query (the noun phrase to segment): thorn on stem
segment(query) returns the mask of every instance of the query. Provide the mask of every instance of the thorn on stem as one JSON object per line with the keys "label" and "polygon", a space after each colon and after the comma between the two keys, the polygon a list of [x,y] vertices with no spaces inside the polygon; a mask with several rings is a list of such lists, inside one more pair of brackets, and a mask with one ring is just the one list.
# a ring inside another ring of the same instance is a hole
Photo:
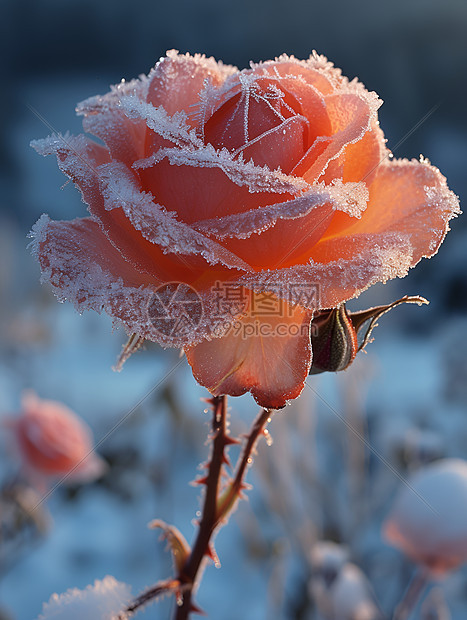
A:
{"label": "thorn on stem", "polygon": [[226,447],[232,445],[238,445],[241,443],[240,440],[239,440],[228,435],[226,435],[224,439],[225,445]]}
{"label": "thorn on stem", "polygon": [[207,616],[206,612],[196,604],[192,602],[191,601],[190,608],[190,612],[198,614],[203,616]]}

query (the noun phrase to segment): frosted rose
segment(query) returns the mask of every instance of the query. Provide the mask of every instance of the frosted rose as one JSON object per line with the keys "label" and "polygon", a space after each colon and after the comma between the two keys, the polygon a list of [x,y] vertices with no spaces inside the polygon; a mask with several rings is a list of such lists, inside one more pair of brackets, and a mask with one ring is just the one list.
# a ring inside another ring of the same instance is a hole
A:
{"label": "frosted rose", "polygon": [[[167,346],[183,346],[196,379],[214,394],[241,394],[249,390],[262,406],[276,408],[300,394],[311,363],[309,327],[314,309],[334,307],[375,283],[402,276],[422,258],[435,254],[448,228],[447,222],[458,212],[458,202],[438,170],[424,161],[390,160],[377,119],[379,99],[354,80],[350,82],[323,57],[313,54],[307,62],[284,56],[241,71],[201,56],[179,55],[172,50],[146,77],[116,86],[105,96],[92,97],[78,106],[85,130],[101,139],[105,146],[86,137],[53,136],[32,144],[43,155],[55,153],[60,167],[80,188],[91,216],[69,222],[52,222],[45,214],[33,228],[33,245],[44,275],[60,298],[73,301],[78,309],[104,310],[134,333]],[[168,331],[161,328],[163,305],[170,306]],[[173,333],[180,317],[193,326]],[[179,288],[163,285],[178,281],[190,285]]]}
{"label": "frosted rose", "polygon": [[47,476],[68,476],[70,480],[85,482],[101,476],[106,466],[101,458],[94,453],[91,431],[81,418],[60,402],[40,399],[34,392],[28,391],[22,399],[22,411],[19,417],[7,420],[7,424],[14,433],[21,458],[29,474],[36,478]]}

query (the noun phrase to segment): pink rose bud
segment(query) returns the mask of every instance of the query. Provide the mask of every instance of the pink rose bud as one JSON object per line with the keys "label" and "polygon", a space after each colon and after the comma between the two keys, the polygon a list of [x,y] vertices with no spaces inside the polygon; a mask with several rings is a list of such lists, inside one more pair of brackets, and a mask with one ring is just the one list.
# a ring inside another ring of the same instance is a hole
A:
{"label": "pink rose bud", "polygon": [[427,569],[433,576],[443,576],[449,571],[457,568],[467,560],[467,462],[460,459],[442,459],[416,472],[400,490],[389,516],[383,526],[384,535],[388,542],[402,551],[416,563]]}
{"label": "pink rose bud", "polygon": [[27,471],[33,475],[38,474],[42,476],[66,476],[69,480],[85,482],[97,478],[104,472],[105,465],[101,458],[94,453],[91,431],[84,421],[64,405],[56,401],[42,400],[32,391],[28,391],[22,398],[22,413],[18,418],[10,420],[8,425],[14,433],[21,458]]}

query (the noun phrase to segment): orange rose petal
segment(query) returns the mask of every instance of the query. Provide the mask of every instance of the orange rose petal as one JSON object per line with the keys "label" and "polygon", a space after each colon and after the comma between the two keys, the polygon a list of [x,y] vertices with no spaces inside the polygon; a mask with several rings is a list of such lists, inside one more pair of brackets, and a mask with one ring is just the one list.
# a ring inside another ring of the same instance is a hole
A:
{"label": "orange rose petal", "polygon": [[194,227],[206,234],[212,234],[255,269],[280,268],[289,266],[299,262],[307,262],[313,247],[325,231],[336,210],[341,210],[353,217],[360,217],[366,207],[368,194],[365,185],[356,183],[336,184],[329,186],[316,186],[293,200],[245,213],[198,222]]}
{"label": "orange rose petal", "polygon": [[[351,220],[344,215],[331,224],[322,243],[326,243],[331,237],[337,241],[336,247],[348,236],[363,234],[385,233],[394,232],[409,237],[413,250],[412,267],[423,257],[430,257],[435,254],[447,231],[449,220],[460,212],[458,200],[454,193],[447,188],[445,177],[435,167],[423,162],[403,160],[397,160],[390,162],[386,161],[379,166],[373,182],[370,187],[370,196],[367,209],[360,220]],[[348,225],[343,229],[345,220]],[[319,251],[319,244],[315,249]]]}
{"label": "orange rose petal", "polygon": [[[267,270],[240,278],[239,283],[255,290],[274,290],[278,282],[282,282],[291,300],[310,308],[331,308],[358,295],[376,282],[385,282],[391,278],[404,277],[412,264],[412,248],[408,238],[392,233],[388,234],[365,235],[347,240],[350,244],[346,247],[342,239],[336,240],[326,255],[318,255],[318,244],[312,254],[317,256],[316,260],[312,259],[308,264],[299,264],[285,269]],[[310,304],[303,295],[303,291],[315,291],[315,295],[310,295]]]}
{"label": "orange rose petal", "polygon": [[378,124],[374,123],[372,128],[364,134],[362,138],[356,142],[348,144],[337,159],[330,161],[321,179],[326,183],[330,183],[337,178],[342,178],[344,182],[365,182],[368,186],[372,182],[379,166],[382,163],[389,153],[385,145],[384,135]]}
{"label": "orange rose petal", "polygon": [[309,146],[311,146],[315,139],[320,136],[330,135],[332,131],[331,125],[327,111],[324,95],[332,92],[332,86],[325,77],[315,70],[307,68],[291,62],[279,62],[270,67],[267,62],[256,66],[253,72],[262,75],[265,71],[270,79],[274,78],[280,90],[293,96],[300,106],[295,110],[302,114],[308,121],[308,130]]}
{"label": "orange rose petal", "polygon": [[148,75],[149,84],[147,96],[147,101],[151,103],[156,107],[162,105],[170,115],[182,110],[188,112],[190,125],[196,125],[196,111],[193,111],[193,107],[200,103],[200,94],[208,81],[213,87],[220,87],[228,77],[239,70],[235,67],[229,66],[200,54],[193,56],[188,54],[180,55],[175,50],[167,51],[167,56],[161,59]]}
{"label": "orange rose petal", "polygon": [[[344,92],[344,93],[327,96],[325,100],[333,134],[330,138],[319,138],[310,150],[291,172],[298,176],[302,176],[309,183],[316,181],[324,172],[330,161],[338,157],[346,146],[361,139],[371,126],[379,106],[379,101],[373,93],[362,93]],[[317,154],[316,149],[320,144],[324,144],[324,148],[320,147]]]}
{"label": "orange rose petal", "polygon": [[112,159],[117,159],[130,165],[136,160],[144,156],[144,146],[147,127],[143,120],[128,119],[120,106],[120,98],[128,95],[143,96],[145,91],[147,80],[135,80],[127,83],[123,82],[118,85],[109,93],[103,96],[92,97],[78,104],[76,110],[78,115],[83,115],[83,127],[85,131],[101,139],[106,145],[110,152]]}
{"label": "orange rose petal", "polygon": [[76,219],[69,222],[56,222],[43,215],[31,232],[33,253],[40,263],[43,279],[49,282],[58,299],[71,301],[80,312],[90,309],[100,312],[104,311],[113,318],[124,323],[129,331],[166,346],[180,347],[186,344],[195,343],[209,335],[218,321],[233,320],[228,310],[224,318],[219,312],[212,289],[218,281],[224,281],[227,273],[212,268],[204,272],[193,285],[203,305],[204,313],[195,329],[180,336],[162,332],[152,322],[147,310],[157,288],[171,280],[157,278],[137,271],[106,238],[99,225],[93,218]]}
{"label": "orange rose petal", "polygon": [[104,311],[113,318],[123,322],[129,330],[165,344],[164,339],[155,333],[146,311],[154,291],[161,282],[154,277],[150,279],[136,271],[109,242],[100,229],[99,225],[90,218],[78,219],[68,222],[54,222],[49,220],[47,216],[43,216],[32,229],[33,243],[33,254],[37,256],[41,267],[43,279],[51,284],[54,292],[59,299],[72,302],[79,312],[90,309],[100,312]]}
{"label": "orange rose petal", "polygon": [[247,161],[251,159],[258,166],[266,165],[272,170],[279,168],[287,174],[302,156],[310,144],[308,134],[308,119],[298,114],[300,106],[297,99],[268,79],[257,78],[251,79],[253,73],[246,72],[241,92],[231,98],[213,114],[204,127],[204,140],[218,149],[226,148],[235,155],[242,153],[243,159]]}
{"label": "orange rose petal", "polygon": [[250,141],[257,138],[270,129],[281,124],[281,118],[274,108],[264,97],[263,88],[257,83],[252,81],[247,84],[243,85],[239,93],[232,97],[213,114],[207,122],[204,128],[204,137],[206,142],[211,144],[217,149],[225,148],[231,151],[238,149]]}
{"label": "orange rose petal", "polygon": [[254,234],[245,239],[232,238],[225,242],[228,247],[256,270],[261,269],[287,267],[296,263],[298,257],[311,252],[312,248],[327,228],[334,212],[332,206],[328,203],[315,208],[308,214],[300,218],[300,224],[294,219],[281,219],[272,227],[258,235]]}
{"label": "orange rose petal", "polygon": [[252,160],[258,166],[262,166],[266,165],[272,170],[279,169],[285,173],[289,173],[297,162],[301,159],[306,149],[308,132],[306,119],[299,117],[290,117],[281,123],[272,130],[269,130],[259,137],[245,145],[241,150],[243,157],[246,161]]}
{"label": "orange rose petal", "polygon": [[[272,409],[283,408],[289,400],[297,397],[303,389],[311,363],[311,351],[309,329],[312,316],[312,312],[277,301],[273,310],[278,309],[281,303],[282,316],[270,316],[262,315],[256,318],[250,314],[237,320],[223,337],[205,341],[193,346],[185,347],[185,352],[196,380],[214,395],[228,394],[237,396],[249,391],[261,407]],[[260,335],[260,330],[266,333],[275,335]],[[283,331],[283,335],[279,335],[276,330]]]}
{"label": "orange rose petal", "polygon": [[[119,280],[124,287],[157,286],[162,282],[154,276],[150,277],[137,271],[106,238],[99,225],[93,218],[80,218],[70,221],[52,221],[44,214],[34,226],[31,232],[33,252],[38,258],[45,279],[51,282],[57,295],[71,300],[79,306],[95,306],[100,311],[102,305],[106,303],[105,298]],[[121,298],[121,293],[116,286],[114,293]]]}
{"label": "orange rose petal", "polygon": [[176,218],[173,213],[169,213],[159,205],[155,203],[151,195],[140,190],[136,174],[121,162],[113,162],[99,167],[100,185],[104,201],[104,207],[108,212],[121,208],[134,229],[140,232],[146,241],[167,252],[171,255],[185,256],[192,265],[200,262],[200,258],[211,265],[220,265],[243,271],[251,271],[250,267],[235,254]]}
{"label": "orange rose petal", "polygon": [[[313,57],[306,61],[298,60],[293,57],[284,55],[273,61],[268,61],[259,63],[253,65],[253,71],[262,74],[266,71],[270,75],[275,75],[284,78],[292,76],[311,85],[318,91],[325,95],[333,93],[336,83],[340,84],[342,80],[339,69],[332,69],[332,64],[325,61],[324,57]],[[322,71],[323,61],[329,70]]]}
{"label": "orange rose petal", "polygon": [[[190,284],[204,279],[209,262],[200,254],[186,258],[173,253],[165,254],[161,248],[144,238],[141,232],[133,226],[121,208],[106,208],[102,191],[103,171],[99,166],[108,163],[108,150],[82,136],[67,137],[66,141],[58,137],[54,137],[33,143],[37,151],[45,155],[55,152],[61,170],[75,182],[81,191],[83,199],[88,205],[91,213],[108,239],[135,269],[146,275],[151,280],[155,278],[164,281],[178,280]],[[123,185],[115,188],[115,200],[125,202],[125,193],[126,189]],[[211,281],[219,279],[221,273],[224,278],[229,277],[229,269],[219,267],[212,276]],[[129,169],[128,174],[133,174]]]}
{"label": "orange rose petal", "polygon": [[[230,214],[243,212],[279,202],[291,197],[290,193],[304,187],[300,180],[288,179],[283,175],[271,173],[271,171],[238,162],[233,165],[226,155],[225,165],[231,165],[236,173],[235,181],[230,179],[222,168],[222,158],[214,160],[208,168],[209,162],[202,166],[196,166],[197,159],[186,159],[188,165],[178,164],[171,165],[167,159],[150,168],[139,170],[139,175],[145,188],[152,193],[156,201],[171,211],[175,211],[181,220],[189,224],[197,221]],[[269,185],[273,191],[264,191]],[[258,189],[252,192],[251,188],[256,185]]]}

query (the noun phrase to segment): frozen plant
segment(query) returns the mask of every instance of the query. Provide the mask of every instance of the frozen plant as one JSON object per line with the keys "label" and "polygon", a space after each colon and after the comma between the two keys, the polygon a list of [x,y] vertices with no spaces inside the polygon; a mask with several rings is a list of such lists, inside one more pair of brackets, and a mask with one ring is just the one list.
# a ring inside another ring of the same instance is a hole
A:
{"label": "frozen plant", "polygon": [[4,426],[13,433],[13,437],[25,474],[29,480],[44,489],[50,480],[60,478],[64,481],[87,482],[102,476],[106,468],[104,461],[95,453],[91,430],[81,418],[60,402],[40,399],[31,389],[23,395],[20,416],[4,418]]}
{"label": "frozen plant", "polygon": [[355,564],[348,560],[348,550],[341,545],[327,541],[320,541],[313,546],[311,554],[312,575],[309,582],[310,595],[315,602],[322,617],[328,620],[382,620],[383,616],[378,606],[370,584],[362,570]]}
{"label": "frozen plant", "polygon": [[[193,600],[206,558],[219,563],[211,539],[233,511],[245,488],[245,476],[256,445],[273,413],[303,392],[309,373],[346,369],[365,345],[378,317],[401,302],[427,303],[421,297],[407,297],[378,308],[350,314],[344,304],[374,284],[405,275],[423,258],[435,255],[449,228],[449,221],[459,213],[459,203],[439,171],[426,160],[393,160],[377,118],[380,99],[356,80],[350,81],[324,57],[314,53],[305,62],[285,55],[241,71],[201,55],[182,55],[172,49],[145,77],[115,86],[106,95],[93,97],[78,105],[85,131],[97,137],[56,135],[31,143],[41,155],[55,155],[61,170],[78,185],[90,215],[70,221],[53,221],[44,214],[31,231],[33,253],[58,299],[72,301],[78,310],[106,311],[117,323],[125,325],[130,335],[118,366],[147,340],[182,349],[197,381],[210,391],[212,412],[211,451],[204,474],[196,482],[206,488],[194,543],[186,542],[172,525],[166,529],[175,562],[175,575],[142,593],[126,607],[129,614],[162,594],[173,593],[178,601],[173,618],[183,620],[199,609]],[[249,391],[262,408],[245,439],[232,476],[224,471],[229,446],[240,442],[228,434],[227,395],[238,396]]]}
{"label": "frozen plant", "polygon": [[48,602],[43,605],[42,613],[36,620],[117,620],[115,619],[125,620],[126,616],[121,612],[131,598],[130,586],[117,581],[111,576],[107,576],[102,580],[96,580],[93,585],[88,585],[83,591],[76,588],[67,590],[64,594],[53,594]]}
{"label": "frozen plant", "polygon": [[406,618],[416,603],[428,580],[442,578],[467,561],[467,462],[460,459],[441,459],[419,470],[410,476],[406,485],[401,486],[389,515],[385,521],[383,531],[388,542],[402,551],[418,566],[418,571],[401,604],[396,615],[399,620]]}

